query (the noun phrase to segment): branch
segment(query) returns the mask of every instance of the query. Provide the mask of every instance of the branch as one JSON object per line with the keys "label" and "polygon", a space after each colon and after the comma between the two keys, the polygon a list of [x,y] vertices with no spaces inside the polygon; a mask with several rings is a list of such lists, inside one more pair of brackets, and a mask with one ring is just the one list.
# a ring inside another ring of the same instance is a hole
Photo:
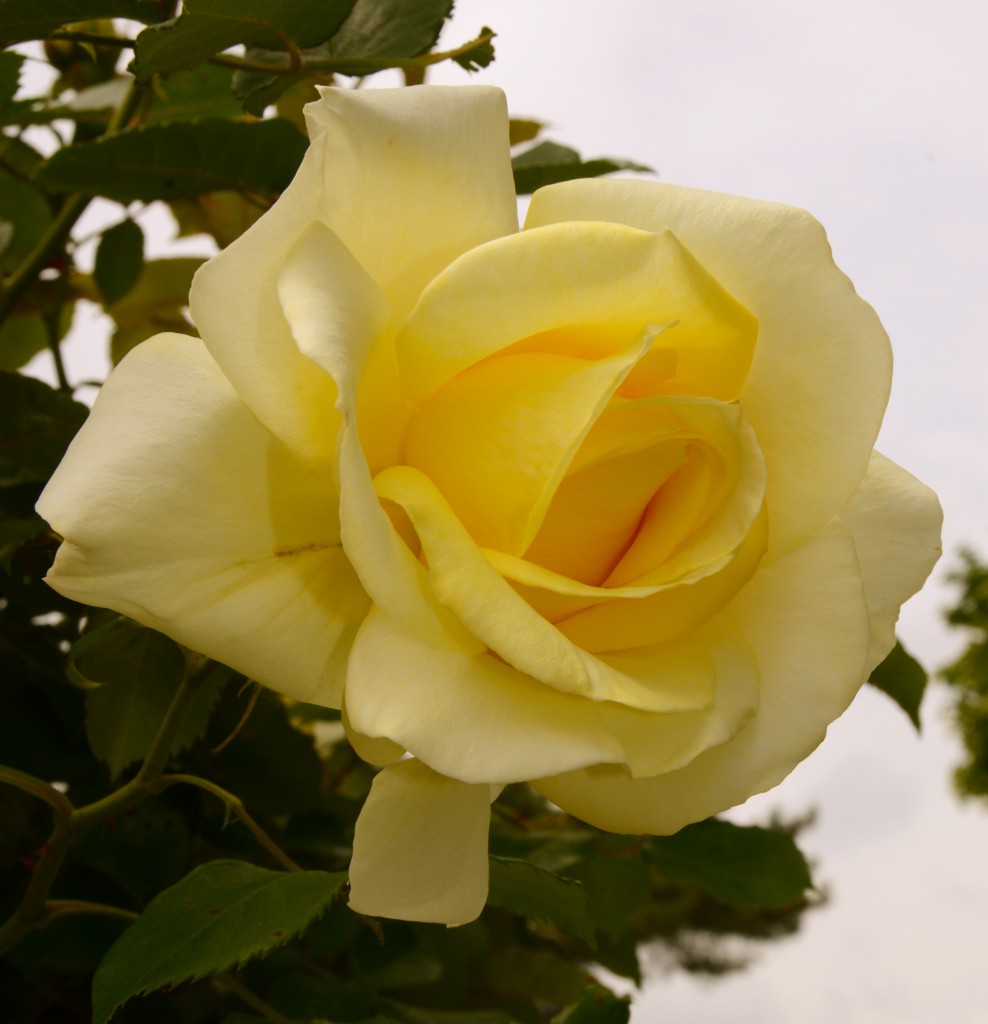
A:
{"label": "branch", "polygon": [[162,775],[153,786],[154,791],[158,792],[174,784],[187,784],[196,786],[215,796],[225,804],[228,812],[238,818],[247,828],[258,842],[278,863],[292,871],[304,870],[290,858],[259,825],[251,816],[239,798],[211,782],[198,776],[185,774]]}
{"label": "branch", "polygon": [[55,814],[62,819],[66,819],[72,815],[74,809],[72,804],[65,795],[46,782],[16,769],[5,766],[0,766],[0,782],[13,786],[49,804]]}

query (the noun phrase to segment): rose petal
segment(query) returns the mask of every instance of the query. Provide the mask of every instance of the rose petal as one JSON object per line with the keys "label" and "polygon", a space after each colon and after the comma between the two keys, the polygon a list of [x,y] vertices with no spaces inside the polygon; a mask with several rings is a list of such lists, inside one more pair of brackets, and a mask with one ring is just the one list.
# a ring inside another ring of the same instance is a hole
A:
{"label": "rose petal", "polygon": [[488,833],[492,787],[486,784],[468,784],[439,775],[418,760],[410,759],[386,768],[377,775],[356,824],[350,870],[350,908],[359,913],[376,916],[459,925],[476,919],[486,905],[488,882]]}
{"label": "rose petal", "polygon": [[943,515],[936,495],[909,473],[879,453],[874,451],[865,479],[858,491],[841,513],[840,519],[853,537],[860,567],[871,624],[871,641],[868,658],[869,670],[877,665],[895,644],[894,628],[901,605],[921,587],[941,554],[940,533]]}
{"label": "rose petal", "polygon": [[113,608],[292,697],[338,706],[347,647],[370,604],[341,549],[336,512],[337,497],[331,463],[303,463],[260,424],[237,396],[199,341],[179,335],[160,335],[135,348],[102,389],[92,413],[39,501],[39,511],[65,539],[47,579],[59,592],[86,603]]}
{"label": "rose petal", "polygon": [[357,90],[319,87],[320,100],[305,107],[314,148],[325,152],[322,217],[382,289],[399,319],[411,308],[424,286],[455,258],[481,244],[518,231],[517,206],[509,156],[507,104],[501,90],[485,86],[423,87]]}
{"label": "rose petal", "polygon": [[438,601],[452,612],[471,633],[516,669],[561,691],[596,700],[612,700],[630,706],[654,710],[675,711],[705,707],[711,701],[713,676],[701,663],[692,669],[688,659],[661,674],[644,673],[638,678],[617,670],[575,646],[520,597],[490,564],[471,539],[434,485],[420,472],[410,467],[392,467],[375,478],[377,493],[405,510],[419,537],[429,569],[429,580]]}
{"label": "rose petal", "polygon": [[570,182],[541,189],[533,196],[524,231],[566,221],[610,221],[650,231],[671,230],[711,275],[758,320],[758,339],[751,371],[740,395],[768,465],[768,504],[771,518],[770,557],[777,557],[819,533],[853,495],[865,472],[888,397],[892,362],[887,337],[874,311],[857,296],[850,281],[835,267],[823,228],[803,210],[652,182],[616,180]]}
{"label": "rose petal", "polygon": [[616,668],[630,675],[658,679],[670,676],[712,676],[711,704],[698,710],[656,714],[564,693],[543,685],[487,653],[458,652],[430,647],[392,618],[374,610],[362,626],[350,660],[347,688],[347,709],[352,727],[369,737],[389,737],[441,773],[470,782],[508,783],[605,762],[626,765],[634,775],[649,775],[679,767],[711,745],[724,742],[735,734],[757,705],[757,668],[744,644],[727,629],[714,639],[704,635],[660,649],[631,652],[615,659]]}
{"label": "rose petal", "polygon": [[615,355],[595,361],[540,354],[498,358],[465,371],[433,395],[412,418],[407,437],[407,464],[422,471],[438,488],[478,544],[520,556],[532,541],[572,458],[610,398],[652,343],[653,331],[645,330],[632,335]]}
{"label": "rose petal", "polygon": [[727,400],[735,397],[749,370],[757,324],[671,233],[652,234],[613,224],[569,223],[503,238],[465,254],[431,282],[398,335],[397,349],[403,387],[412,400],[422,401],[462,370],[516,343],[519,351],[541,351],[595,359],[612,354],[649,323],[669,328],[658,340],[656,360],[647,359],[627,382],[633,397],[659,389],[667,393],[694,393]]}
{"label": "rose petal", "polygon": [[815,540],[760,571],[709,629],[715,631],[732,622],[750,645],[759,668],[759,712],[728,742],[705,751],[682,769],[650,778],[632,779],[618,769],[606,766],[558,775],[533,783],[550,801],[596,826],[613,832],[666,834],[737,804],[777,784],[823,740],[828,725],[844,711],[865,678],[868,642],[867,613],[854,544],[846,530],[835,522]]}

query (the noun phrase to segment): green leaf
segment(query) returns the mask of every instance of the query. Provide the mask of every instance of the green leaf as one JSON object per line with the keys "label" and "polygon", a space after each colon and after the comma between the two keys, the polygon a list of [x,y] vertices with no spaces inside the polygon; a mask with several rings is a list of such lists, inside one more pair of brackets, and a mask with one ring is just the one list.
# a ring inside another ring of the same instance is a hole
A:
{"label": "green leaf", "polygon": [[93,983],[94,1024],[104,1024],[120,1005],[133,996],[225,971],[284,944],[305,929],[336,899],[346,881],[346,874],[316,871],[286,872],[266,870],[241,861],[219,860],[200,866],[182,880],[153,899],[139,919],[114,944],[96,972]]}
{"label": "green leaf", "polygon": [[[185,655],[180,647],[164,635],[122,618],[117,618],[99,630],[83,636],[70,653],[68,660],[73,672],[92,687],[86,698],[86,733],[92,751],[109,766],[112,776],[116,777],[126,767],[146,755],[186,670]],[[203,734],[225,677],[224,673],[216,671],[202,683],[171,745],[170,752],[175,753],[189,746]]]}
{"label": "green leaf", "polygon": [[509,123],[509,145],[513,147],[535,139],[545,126],[542,122],[532,119],[510,118]]}
{"label": "green leaf", "polygon": [[593,948],[595,944],[595,934],[590,905],[586,891],[580,882],[553,874],[526,861],[491,856],[489,902],[517,914],[550,924],[580,939]]}
{"label": "green leaf", "polygon": [[565,1006],[578,1000],[589,980],[586,972],[551,949],[531,948],[515,945],[505,946],[501,944],[491,955],[484,967],[485,980],[490,991],[529,999],[536,998],[557,1006]]}
{"label": "green leaf", "polygon": [[587,988],[577,1003],[571,1006],[552,1018],[552,1024],[627,1024],[630,1018],[630,998],[617,996],[609,990],[601,986],[595,985]]}
{"label": "green leaf", "polygon": [[127,294],[140,277],[144,261],[144,234],[138,223],[128,219],[108,229],[101,237],[95,256],[94,279],[107,305],[112,304]]}
{"label": "green leaf", "polygon": [[134,201],[173,200],[219,190],[236,190],[274,196],[288,186],[306,150],[306,138],[292,125],[281,118],[251,123],[211,119],[192,122],[154,123],[82,145],[66,147],[56,152],[40,171],[39,182],[53,189],[107,197],[125,203]]}
{"label": "green leaf", "polygon": [[0,567],[6,572],[10,571],[12,557],[21,545],[35,536],[45,528],[44,521],[37,516],[22,518],[0,518]]}
{"label": "green leaf", "polygon": [[193,330],[181,311],[187,306],[192,277],[204,261],[196,257],[178,257],[149,261],[144,264],[136,283],[120,300],[107,307],[107,311],[117,325],[111,341],[111,357],[115,365],[135,346],[155,334],[167,331],[190,334]]}
{"label": "green leaf", "polygon": [[354,5],[353,0],[320,0],[316,3],[301,3],[297,0],[185,0],[182,13],[177,19],[143,30],[136,39],[135,58],[129,69],[141,80],[155,73],[164,73],[192,68],[220,52],[238,44],[261,47],[270,50],[287,50],[289,41],[296,48],[312,47],[329,40],[344,22]]}
{"label": "green leaf", "polygon": [[9,51],[0,52],[0,105],[4,105],[13,99],[19,86],[21,67],[25,58],[22,54]]}
{"label": "green leaf", "polygon": [[42,316],[36,313],[13,314],[5,320],[0,328],[0,370],[11,371],[19,369],[48,345],[47,327]]}
{"label": "green leaf", "polygon": [[0,171],[0,220],[10,225],[11,234],[0,258],[0,269],[11,272],[35,246],[51,223],[51,210],[43,194],[31,184]]}
{"label": "green leaf", "polygon": [[919,711],[928,680],[925,670],[905,649],[898,641],[895,646],[886,658],[873,670],[869,682],[893,699],[906,712],[918,733],[921,728]]}
{"label": "green leaf", "polygon": [[232,92],[233,72],[228,68],[207,64],[203,64],[192,70],[177,72],[156,82],[151,106],[146,121],[153,122],[200,119],[206,117],[223,118],[240,117],[241,105]]}
{"label": "green leaf", "polygon": [[404,0],[357,0],[349,17],[331,41],[332,58],[414,57],[426,52],[436,44],[445,21],[451,16],[454,0],[419,0],[415,4]]}
{"label": "green leaf", "polygon": [[583,162],[576,150],[547,140],[512,158],[516,192],[520,194],[528,194],[544,186],[575,179],[596,177],[622,170],[630,170],[640,172],[651,172],[653,168],[630,161],[607,158],[598,158]]}
{"label": "green leaf", "polygon": [[54,390],[42,382],[13,373],[0,372],[0,488],[12,487],[27,482],[46,482],[60,461],[68,444],[88,414],[88,408],[65,394]]}
{"label": "green leaf", "polygon": [[31,180],[44,161],[43,156],[21,139],[12,136],[0,135],[0,168],[13,177],[22,180]]}
{"label": "green leaf", "polygon": [[391,999],[385,999],[381,1001],[387,1008],[387,1013],[363,1024],[516,1024],[516,1017],[502,1010],[443,1010],[413,1006]]}
{"label": "green leaf", "polygon": [[618,941],[627,930],[631,919],[648,901],[650,893],[650,877],[638,841],[622,836],[601,835],[595,845],[593,853],[587,860],[579,876],[584,879],[592,901],[593,918],[598,929],[614,941]]}
{"label": "green leaf", "polygon": [[812,882],[806,862],[791,836],[780,831],[755,827],[742,827],[717,819],[709,819],[686,827],[674,835],[665,837],[652,837],[646,846],[646,853],[653,864],[673,883],[696,886],[735,909],[747,910],[784,908],[801,900]]}
{"label": "green leaf", "polygon": [[0,0],[0,46],[5,47],[17,42],[46,38],[63,25],[100,18],[124,18],[151,24],[160,18],[160,8],[156,0]]}

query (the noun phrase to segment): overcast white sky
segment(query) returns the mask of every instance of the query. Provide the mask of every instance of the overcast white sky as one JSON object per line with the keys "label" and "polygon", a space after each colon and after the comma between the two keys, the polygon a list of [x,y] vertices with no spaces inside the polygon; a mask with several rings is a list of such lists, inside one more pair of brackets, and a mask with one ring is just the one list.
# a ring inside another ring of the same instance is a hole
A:
{"label": "overcast white sky", "polygon": [[[552,136],[590,155],[626,156],[655,166],[665,181],[792,203],[808,209],[826,225],[837,261],[880,314],[894,342],[897,375],[880,447],[938,490],[946,511],[945,558],[935,583],[904,612],[900,634],[928,666],[943,665],[961,642],[941,626],[939,611],[951,598],[941,581],[962,542],[988,552],[988,399],[988,5],[974,0],[816,0],[593,0],[459,0],[448,41],[461,41],[485,23],[499,32],[496,63],[473,79],[503,86],[513,112],[553,122]],[[941,1024],[983,1024],[988,1018],[985,954],[988,940],[988,807],[960,807],[949,790],[949,768],[960,756],[936,693],[927,701],[922,740],[883,695],[867,690],[832,729],[827,741],[783,786],[734,813],[738,820],[757,819],[778,806],[797,812],[816,804],[821,818],[805,841],[834,897],[830,906],[808,916],[800,937],[765,948],[756,967],[734,978],[705,985],[681,976],[655,976],[637,1001],[633,1021],[685,1024]],[[464,81],[456,68],[434,74],[434,81]]]}
{"label": "overcast white sky", "polygon": [[[880,314],[894,342],[897,375],[880,447],[939,491],[946,511],[945,558],[932,586],[905,609],[900,633],[927,666],[943,665],[961,644],[941,626],[939,610],[951,599],[942,582],[962,542],[988,553],[988,400],[988,200],[988,6],[976,0],[816,0],[457,0],[457,13],[444,40],[453,46],[487,23],[499,32],[496,64],[472,79],[505,87],[512,112],[552,122],[551,136],[590,155],[626,156],[653,165],[667,181],[791,203],[812,211],[827,227],[837,261]],[[682,976],[655,976],[635,1003],[634,1023],[719,1024],[983,1024],[988,1018],[984,955],[988,934],[988,807],[959,806],[949,790],[949,772],[960,751],[943,718],[942,694],[927,699],[922,740],[883,695],[865,690],[821,747],[782,787],[735,812],[736,821],[763,820],[774,807],[798,813],[817,805],[821,817],[803,844],[819,861],[818,875],[832,891],[831,905],[808,916],[800,937],[765,948],[755,967],[735,977],[706,985]],[[468,77],[456,68],[437,69],[430,80],[464,83]]]}

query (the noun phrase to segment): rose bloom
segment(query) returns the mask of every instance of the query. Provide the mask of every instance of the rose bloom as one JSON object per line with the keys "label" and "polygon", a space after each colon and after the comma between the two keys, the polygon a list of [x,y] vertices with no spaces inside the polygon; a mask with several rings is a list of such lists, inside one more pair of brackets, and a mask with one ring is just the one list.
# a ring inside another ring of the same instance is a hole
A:
{"label": "rose bloom", "polygon": [[538,190],[519,233],[503,94],[491,88],[418,88],[358,91],[327,89],[305,110],[312,142],[294,182],[260,221],[198,272],[189,302],[202,340],[166,333],[140,344],[111,376],[38,507],[64,539],[48,581],[65,596],[122,612],[290,697],[342,709],[348,738],[380,771],[355,829],[350,905],[362,913],[457,924],[476,918],[486,901],[489,805],[505,784],[527,780],[551,802],[599,828],[624,833],[667,834],[773,786],[814,749],[891,646],[899,605],[922,584],[939,554],[940,509],[931,491],[872,449],[889,393],[892,355],[881,322],[834,264],[823,229],[802,210],[639,180],[575,181]]}

